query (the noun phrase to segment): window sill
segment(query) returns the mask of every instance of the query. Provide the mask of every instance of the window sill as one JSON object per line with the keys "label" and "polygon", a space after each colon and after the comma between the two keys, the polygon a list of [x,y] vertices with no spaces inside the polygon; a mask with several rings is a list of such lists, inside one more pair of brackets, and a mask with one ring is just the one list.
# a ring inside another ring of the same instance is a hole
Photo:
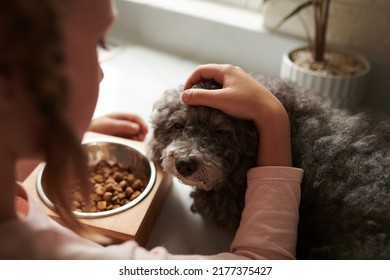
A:
{"label": "window sill", "polygon": [[150,8],[161,9],[171,13],[186,15],[190,17],[196,17],[203,20],[212,21],[217,23],[239,28],[255,31],[259,31],[263,32],[263,16],[258,12],[250,10],[242,9],[215,2],[202,1],[196,0],[121,0],[119,1],[132,2],[139,5],[144,5]]}
{"label": "window sill", "polygon": [[112,31],[112,36],[131,43],[140,44],[202,63],[228,63],[241,66],[248,71],[278,76],[282,54],[287,50],[305,43],[300,40],[268,32],[263,26],[262,17],[259,13],[230,7],[215,3],[191,0],[116,0],[118,11],[118,19]]}

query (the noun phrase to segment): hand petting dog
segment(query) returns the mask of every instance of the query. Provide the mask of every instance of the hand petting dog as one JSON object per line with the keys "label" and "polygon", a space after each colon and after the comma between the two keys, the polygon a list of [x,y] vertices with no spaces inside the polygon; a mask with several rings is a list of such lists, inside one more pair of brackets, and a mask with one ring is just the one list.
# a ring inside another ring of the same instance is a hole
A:
{"label": "hand petting dog", "polygon": [[[221,110],[227,114],[237,118],[249,120],[253,121],[261,135],[258,145],[258,157],[257,162],[258,166],[291,166],[291,158],[290,129],[288,116],[283,106],[277,98],[264,86],[238,66],[226,65],[209,64],[199,66],[188,79],[184,86],[184,90],[182,96],[183,101],[190,105],[202,105],[212,107]],[[210,90],[191,87],[201,80],[214,80],[222,85],[222,89]]]}

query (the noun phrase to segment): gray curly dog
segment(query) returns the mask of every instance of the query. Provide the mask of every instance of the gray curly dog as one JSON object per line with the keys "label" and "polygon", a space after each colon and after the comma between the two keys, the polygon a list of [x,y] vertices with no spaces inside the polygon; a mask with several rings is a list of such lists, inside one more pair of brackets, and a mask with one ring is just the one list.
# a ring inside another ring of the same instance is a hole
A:
{"label": "gray curly dog", "polygon": [[[376,121],[366,113],[352,114],[344,110],[332,108],[327,101],[310,91],[302,89],[292,82],[271,77],[255,76],[258,80],[271,90],[284,106],[289,114],[291,128],[293,165],[302,168],[305,172],[301,188],[300,220],[298,226],[297,259],[390,259],[390,121]],[[256,155],[257,132],[252,122],[232,118],[218,110],[202,106],[191,106],[184,104],[179,97],[182,87],[167,90],[155,104],[151,115],[152,133],[147,145],[148,156],[160,164],[165,172],[171,173],[184,183],[195,187],[191,195],[193,199],[192,210],[222,226],[233,228],[238,226],[244,204],[247,170],[255,165]],[[220,86],[211,81],[202,81],[196,87],[213,89]]]}

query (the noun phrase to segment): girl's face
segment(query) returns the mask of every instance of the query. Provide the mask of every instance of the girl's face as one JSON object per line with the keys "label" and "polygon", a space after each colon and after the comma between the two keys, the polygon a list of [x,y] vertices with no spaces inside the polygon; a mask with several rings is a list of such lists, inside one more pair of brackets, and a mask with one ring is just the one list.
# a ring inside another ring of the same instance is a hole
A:
{"label": "girl's face", "polygon": [[97,46],[104,41],[108,31],[115,18],[111,0],[85,0],[81,1],[75,1],[77,8],[67,12],[64,20],[65,68],[69,84],[69,91],[68,108],[66,114],[67,119],[77,135],[81,139],[90,122],[94,111],[98,96],[99,84],[103,77],[103,74],[98,62],[97,51]]}

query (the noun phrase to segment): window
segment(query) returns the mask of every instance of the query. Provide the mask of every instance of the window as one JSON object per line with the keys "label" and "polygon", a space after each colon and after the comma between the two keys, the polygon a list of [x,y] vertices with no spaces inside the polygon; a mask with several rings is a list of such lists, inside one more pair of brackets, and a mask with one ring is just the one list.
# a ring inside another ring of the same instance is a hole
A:
{"label": "window", "polygon": [[262,7],[263,1],[264,0],[199,0],[202,1],[217,2],[223,4],[239,7],[251,10],[260,11]]}
{"label": "window", "polygon": [[178,14],[185,15],[214,22],[258,32],[259,31],[263,30],[263,18],[261,14],[261,11],[263,0],[115,0],[119,3],[130,3],[142,7],[155,7],[162,11],[170,12],[174,12]]}

